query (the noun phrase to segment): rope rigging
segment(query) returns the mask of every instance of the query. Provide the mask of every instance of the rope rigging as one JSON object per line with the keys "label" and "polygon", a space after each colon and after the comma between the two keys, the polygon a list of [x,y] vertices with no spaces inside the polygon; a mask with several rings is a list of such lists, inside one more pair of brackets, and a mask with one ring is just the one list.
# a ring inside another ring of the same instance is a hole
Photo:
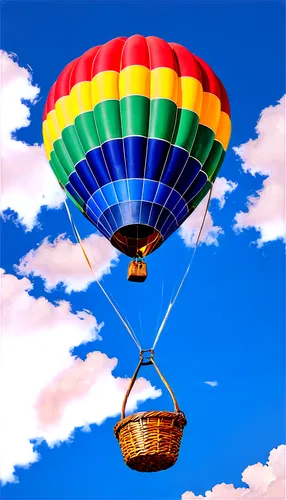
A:
{"label": "rope rigging", "polygon": [[141,347],[139,342],[135,334],[130,326],[129,326],[127,321],[122,315],[112,300],[110,296],[96,277],[95,273],[86,252],[81,238],[79,233],[73,220],[69,209],[66,200],[64,200],[65,205],[67,212],[73,231],[82,251],[82,252],[89,267],[95,278],[96,282],[115,311],[125,327],[127,331],[140,351],[141,351]]}
{"label": "rope rigging", "polygon": [[[66,200],[64,202],[67,212],[75,237],[79,244],[86,261],[94,277],[96,282],[111,305],[139,350],[140,354],[143,352],[140,344],[131,326],[128,322],[126,318],[125,319],[115,304],[115,300],[108,294],[103,286],[96,277],[94,270],[87,254],[78,230],[73,220]],[[194,250],[192,256],[181,281],[178,286],[174,297],[169,304],[165,315],[157,332],[151,351],[153,352],[161,335],[168,318],[181,290],[192,264],[197,248],[199,244],[206,218],[211,198],[213,186],[212,184],[209,194],[204,214],[195,244]],[[162,306],[163,286],[162,288],[161,305],[158,320],[159,321],[160,314]]]}
{"label": "rope rigging", "polygon": [[213,186],[212,184],[209,194],[207,203],[202,222],[196,241],[193,253],[191,259],[180,283],[177,289],[174,299],[170,302],[165,315],[156,336],[152,349],[154,350],[157,343],[160,337],[167,320],[180,292],[191,266],[198,246],[206,218],[210,202],[212,193]]}

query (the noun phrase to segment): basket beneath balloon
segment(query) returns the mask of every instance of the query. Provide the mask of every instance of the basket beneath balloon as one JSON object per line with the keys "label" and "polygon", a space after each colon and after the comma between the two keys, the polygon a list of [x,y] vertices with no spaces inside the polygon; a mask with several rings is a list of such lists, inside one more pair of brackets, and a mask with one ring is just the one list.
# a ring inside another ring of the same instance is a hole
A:
{"label": "basket beneath balloon", "polygon": [[128,269],[128,273],[127,277],[129,281],[138,282],[143,282],[146,280],[147,276],[147,266],[145,261],[143,260],[134,260],[130,262]]}
{"label": "basket beneath balloon", "polygon": [[170,468],[176,463],[178,457],[183,430],[187,422],[183,412],[148,411],[150,412],[139,412],[120,420],[114,428],[114,432],[119,442],[125,463],[132,469],[141,472],[156,472]]}

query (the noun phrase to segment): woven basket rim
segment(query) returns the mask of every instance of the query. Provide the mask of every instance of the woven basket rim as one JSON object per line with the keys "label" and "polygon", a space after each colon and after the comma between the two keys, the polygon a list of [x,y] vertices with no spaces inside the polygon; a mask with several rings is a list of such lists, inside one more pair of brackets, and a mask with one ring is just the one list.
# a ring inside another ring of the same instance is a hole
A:
{"label": "woven basket rim", "polygon": [[188,424],[184,412],[180,411],[179,412],[161,411],[146,411],[144,412],[137,412],[126,417],[118,422],[114,427],[114,432],[116,436],[123,426],[127,425],[127,424],[132,422],[136,422],[142,419],[152,418],[161,418],[173,420],[180,420],[183,427]]}

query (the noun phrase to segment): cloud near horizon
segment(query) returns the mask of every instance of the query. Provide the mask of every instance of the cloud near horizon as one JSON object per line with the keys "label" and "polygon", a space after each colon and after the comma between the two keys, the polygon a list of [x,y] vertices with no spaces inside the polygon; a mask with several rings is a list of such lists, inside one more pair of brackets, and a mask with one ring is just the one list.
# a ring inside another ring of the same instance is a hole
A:
{"label": "cloud near horizon", "polygon": [[235,488],[233,484],[220,483],[213,487],[211,491],[206,491],[204,495],[195,495],[192,491],[188,491],[183,494],[181,498],[183,500],[208,499],[217,500],[251,499],[254,500],[285,500],[286,487],[285,476],[285,463],[286,445],[281,445],[271,450],[266,466],[259,462],[254,465],[249,466],[242,472],[242,482],[249,486]]}
{"label": "cloud near horizon", "polygon": [[[94,316],[86,310],[73,313],[69,302],[63,301],[53,304],[43,297],[35,298],[29,293],[34,289],[32,284],[28,278],[19,279],[1,269],[2,301],[2,325],[0,378],[2,382],[0,386],[1,409],[0,420],[0,479],[3,485],[9,482],[17,482],[15,467],[27,467],[40,459],[38,447],[44,440],[50,448],[67,440],[72,440],[75,429],[89,430],[91,424],[101,425],[105,419],[119,415],[123,398],[129,383],[129,378],[115,377],[112,373],[119,361],[115,358],[111,358],[99,351],[91,351],[85,360],[80,359],[70,353],[75,347],[101,338],[100,333],[104,323],[99,324]],[[144,378],[138,378],[130,397],[128,411],[135,411],[139,402],[159,397],[162,390],[157,390]]]}
{"label": "cloud near horizon", "polygon": [[235,224],[234,228],[237,232],[241,232],[246,229],[254,228],[259,234],[256,244],[260,247],[269,242],[279,240],[286,241],[285,209],[285,104],[286,94],[274,106],[270,106],[262,110],[255,128],[257,138],[233,148],[242,161],[242,168],[244,173],[252,175],[254,177],[261,176],[262,187],[256,191],[255,195],[250,195],[247,199],[247,211],[239,211],[235,217]]}
{"label": "cloud near horizon", "polygon": [[25,276],[36,276],[41,277],[44,281],[46,290],[49,291],[55,288],[62,283],[65,288],[67,293],[86,290],[95,279],[99,280],[105,275],[110,274],[111,270],[119,261],[119,253],[106,238],[95,234],[89,236],[83,240],[83,244],[95,272],[95,277],[91,272],[81,250],[79,243],[74,243],[62,233],[53,242],[49,242],[49,238],[45,238],[37,248],[31,250],[23,257],[22,257],[18,266],[14,266],[18,273]]}

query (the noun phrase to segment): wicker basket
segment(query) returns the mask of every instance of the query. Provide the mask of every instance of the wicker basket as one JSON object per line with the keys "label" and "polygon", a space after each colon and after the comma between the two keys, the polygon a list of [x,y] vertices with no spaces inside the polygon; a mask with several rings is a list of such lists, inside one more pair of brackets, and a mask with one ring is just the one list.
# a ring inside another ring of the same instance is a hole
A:
{"label": "wicker basket", "polygon": [[[167,469],[171,467],[176,463],[178,456],[184,427],[187,423],[184,413],[180,411],[175,396],[167,382],[159,370],[152,356],[147,363],[141,358],[139,364],[131,381],[123,403],[121,419],[114,427],[114,433],[119,442],[125,463],[132,469],[141,472],[155,472]],[[172,396],[175,408],[174,412],[158,411],[138,412],[125,418],[125,410],[128,397],[134,384],[139,370],[142,365],[152,363]]]}

